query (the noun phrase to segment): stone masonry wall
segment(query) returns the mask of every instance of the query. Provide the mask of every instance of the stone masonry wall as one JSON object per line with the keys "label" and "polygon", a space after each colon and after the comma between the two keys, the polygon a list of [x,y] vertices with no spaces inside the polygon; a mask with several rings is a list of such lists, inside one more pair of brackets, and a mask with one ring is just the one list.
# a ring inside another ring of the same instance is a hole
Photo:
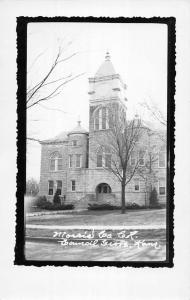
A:
{"label": "stone masonry wall", "polygon": [[[44,144],[42,145],[41,156],[41,165],[40,186],[40,190],[39,194],[48,196],[48,181],[51,180],[55,181],[57,180],[61,180],[62,182],[62,195],[66,194],[67,189],[66,182],[68,163],[68,147],[66,141],[65,143],[59,144]],[[59,151],[63,158],[63,170],[59,171],[50,171],[50,156],[54,151]],[[52,196],[48,197],[52,199]]]}

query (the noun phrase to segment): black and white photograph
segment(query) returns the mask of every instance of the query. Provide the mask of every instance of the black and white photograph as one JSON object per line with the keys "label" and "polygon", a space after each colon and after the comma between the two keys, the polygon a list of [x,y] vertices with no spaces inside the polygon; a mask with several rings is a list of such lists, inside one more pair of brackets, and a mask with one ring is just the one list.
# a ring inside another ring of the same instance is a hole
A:
{"label": "black and white photograph", "polygon": [[0,116],[1,127],[0,134],[1,193],[0,210],[0,236],[1,240],[0,255],[0,300],[30,300],[116,300],[190,300],[190,217],[189,184],[190,112],[190,2],[186,0],[116,0],[91,0],[52,0],[24,1],[0,0],[0,99],[1,103]]}
{"label": "black and white photograph", "polygon": [[[26,150],[26,165],[23,218],[24,222],[24,240],[23,247],[24,259],[26,263],[72,263],[99,265],[103,263],[110,265],[121,263],[132,264],[136,262],[147,264],[156,263],[171,266],[172,256],[172,216],[172,205],[173,201],[171,169],[172,121],[173,94],[168,92],[169,77],[170,85],[176,79],[167,73],[175,67],[168,63],[168,20],[142,20],[127,19],[121,22],[117,20],[65,20],[57,22],[53,20],[31,20],[27,21],[26,48],[26,97],[26,104],[19,114],[26,114],[26,148],[19,148],[18,156]],[[21,56],[17,63],[20,70],[24,62]]]}

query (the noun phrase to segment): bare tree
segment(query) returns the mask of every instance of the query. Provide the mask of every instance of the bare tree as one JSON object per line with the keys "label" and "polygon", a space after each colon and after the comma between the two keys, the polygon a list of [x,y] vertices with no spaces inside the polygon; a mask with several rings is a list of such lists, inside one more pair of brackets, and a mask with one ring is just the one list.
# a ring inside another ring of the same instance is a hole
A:
{"label": "bare tree", "polygon": [[141,105],[152,115],[155,120],[159,122],[162,126],[166,127],[167,125],[167,121],[166,117],[160,109],[154,104],[150,105],[146,102],[143,102]]}
{"label": "bare tree", "polygon": [[36,196],[38,194],[39,190],[39,182],[37,181],[33,178],[29,178],[26,182],[26,194],[32,196]]}
{"label": "bare tree", "polygon": [[109,129],[107,129],[105,133],[96,134],[95,141],[99,148],[103,152],[108,153],[107,157],[107,161],[104,167],[107,171],[112,173],[118,179],[121,184],[121,201],[122,213],[125,213],[125,190],[127,185],[131,180],[136,173],[139,166],[139,159],[136,160],[134,164],[131,164],[131,156],[133,151],[138,147],[137,145],[142,135],[143,130],[141,126],[141,120],[138,118],[128,121],[127,122],[126,117],[125,110],[116,103],[107,105],[107,121]]}
{"label": "bare tree", "polygon": [[[74,51],[71,55],[64,56],[63,53],[67,48],[63,48],[59,47],[56,55],[46,74],[40,79],[38,83],[33,84],[29,84],[30,80],[30,72],[32,68],[36,62],[45,52],[40,53],[35,59],[34,61],[28,69],[27,76],[27,88],[26,103],[26,107],[28,111],[32,108],[38,106],[48,110],[57,111],[61,112],[65,114],[66,112],[57,108],[53,107],[49,108],[41,104],[54,98],[59,95],[62,91],[63,87],[70,82],[85,74],[83,73],[85,72],[74,75],[71,73],[57,79],[56,72],[58,70],[58,66],[64,67],[64,63],[70,60],[79,53]],[[40,142],[40,138],[34,138],[32,135],[26,138],[29,141],[36,142]],[[69,46],[73,42],[69,42],[65,47]],[[34,121],[42,121],[40,120],[31,120]],[[40,67],[43,68],[43,66]]]}
{"label": "bare tree", "polygon": [[146,205],[148,205],[149,195],[152,189],[153,182],[156,180],[157,180],[157,173],[154,167],[156,161],[157,163],[158,159],[158,155],[155,149],[155,147],[149,144],[147,149],[146,150],[145,160],[144,165],[139,168],[137,172],[138,174],[143,180],[145,184],[146,199],[145,200]]}
{"label": "bare tree", "polygon": [[[82,73],[75,75],[70,74],[66,76],[52,80],[52,75],[56,69],[60,64],[69,60],[77,54],[77,52],[75,52],[68,56],[63,58],[61,57],[62,55],[63,49],[59,48],[58,52],[53,62],[48,71],[38,83],[33,86],[28,86],[27,89],[27,109],[29,109],[37,105],[42,102],[47,101],[55,97],[59,94],[60,94],[62,87],[66,85],[69,82],[83,75],[85,73]],[[48,87],[48,90],[44,89]]]}

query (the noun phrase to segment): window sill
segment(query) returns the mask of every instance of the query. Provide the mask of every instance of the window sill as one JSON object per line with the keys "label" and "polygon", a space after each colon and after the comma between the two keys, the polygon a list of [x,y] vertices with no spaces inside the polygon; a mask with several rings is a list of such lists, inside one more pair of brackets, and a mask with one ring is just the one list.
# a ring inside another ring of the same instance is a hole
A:
{"label": "window sill", "polygon": [[108,128],[104,129],[94,129],[93,132],[97,132],[109,130],[111,128]]}
{"label": "window sill", "polygon": [[70,167],[68,168],[74,170],[78,169],[82,169],[82,167]]}

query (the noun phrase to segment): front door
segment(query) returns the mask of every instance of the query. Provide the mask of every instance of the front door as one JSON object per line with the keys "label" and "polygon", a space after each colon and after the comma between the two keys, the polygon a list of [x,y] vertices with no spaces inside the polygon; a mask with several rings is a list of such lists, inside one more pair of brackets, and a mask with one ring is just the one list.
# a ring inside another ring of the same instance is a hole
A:
{"label": "front door", "polygon": [[111,193],[111,189],[109,185],[105,183],[102,183],[98,185],[96,189],[97,200],[100,201],[106,200],[110,195],[109,194]]}

